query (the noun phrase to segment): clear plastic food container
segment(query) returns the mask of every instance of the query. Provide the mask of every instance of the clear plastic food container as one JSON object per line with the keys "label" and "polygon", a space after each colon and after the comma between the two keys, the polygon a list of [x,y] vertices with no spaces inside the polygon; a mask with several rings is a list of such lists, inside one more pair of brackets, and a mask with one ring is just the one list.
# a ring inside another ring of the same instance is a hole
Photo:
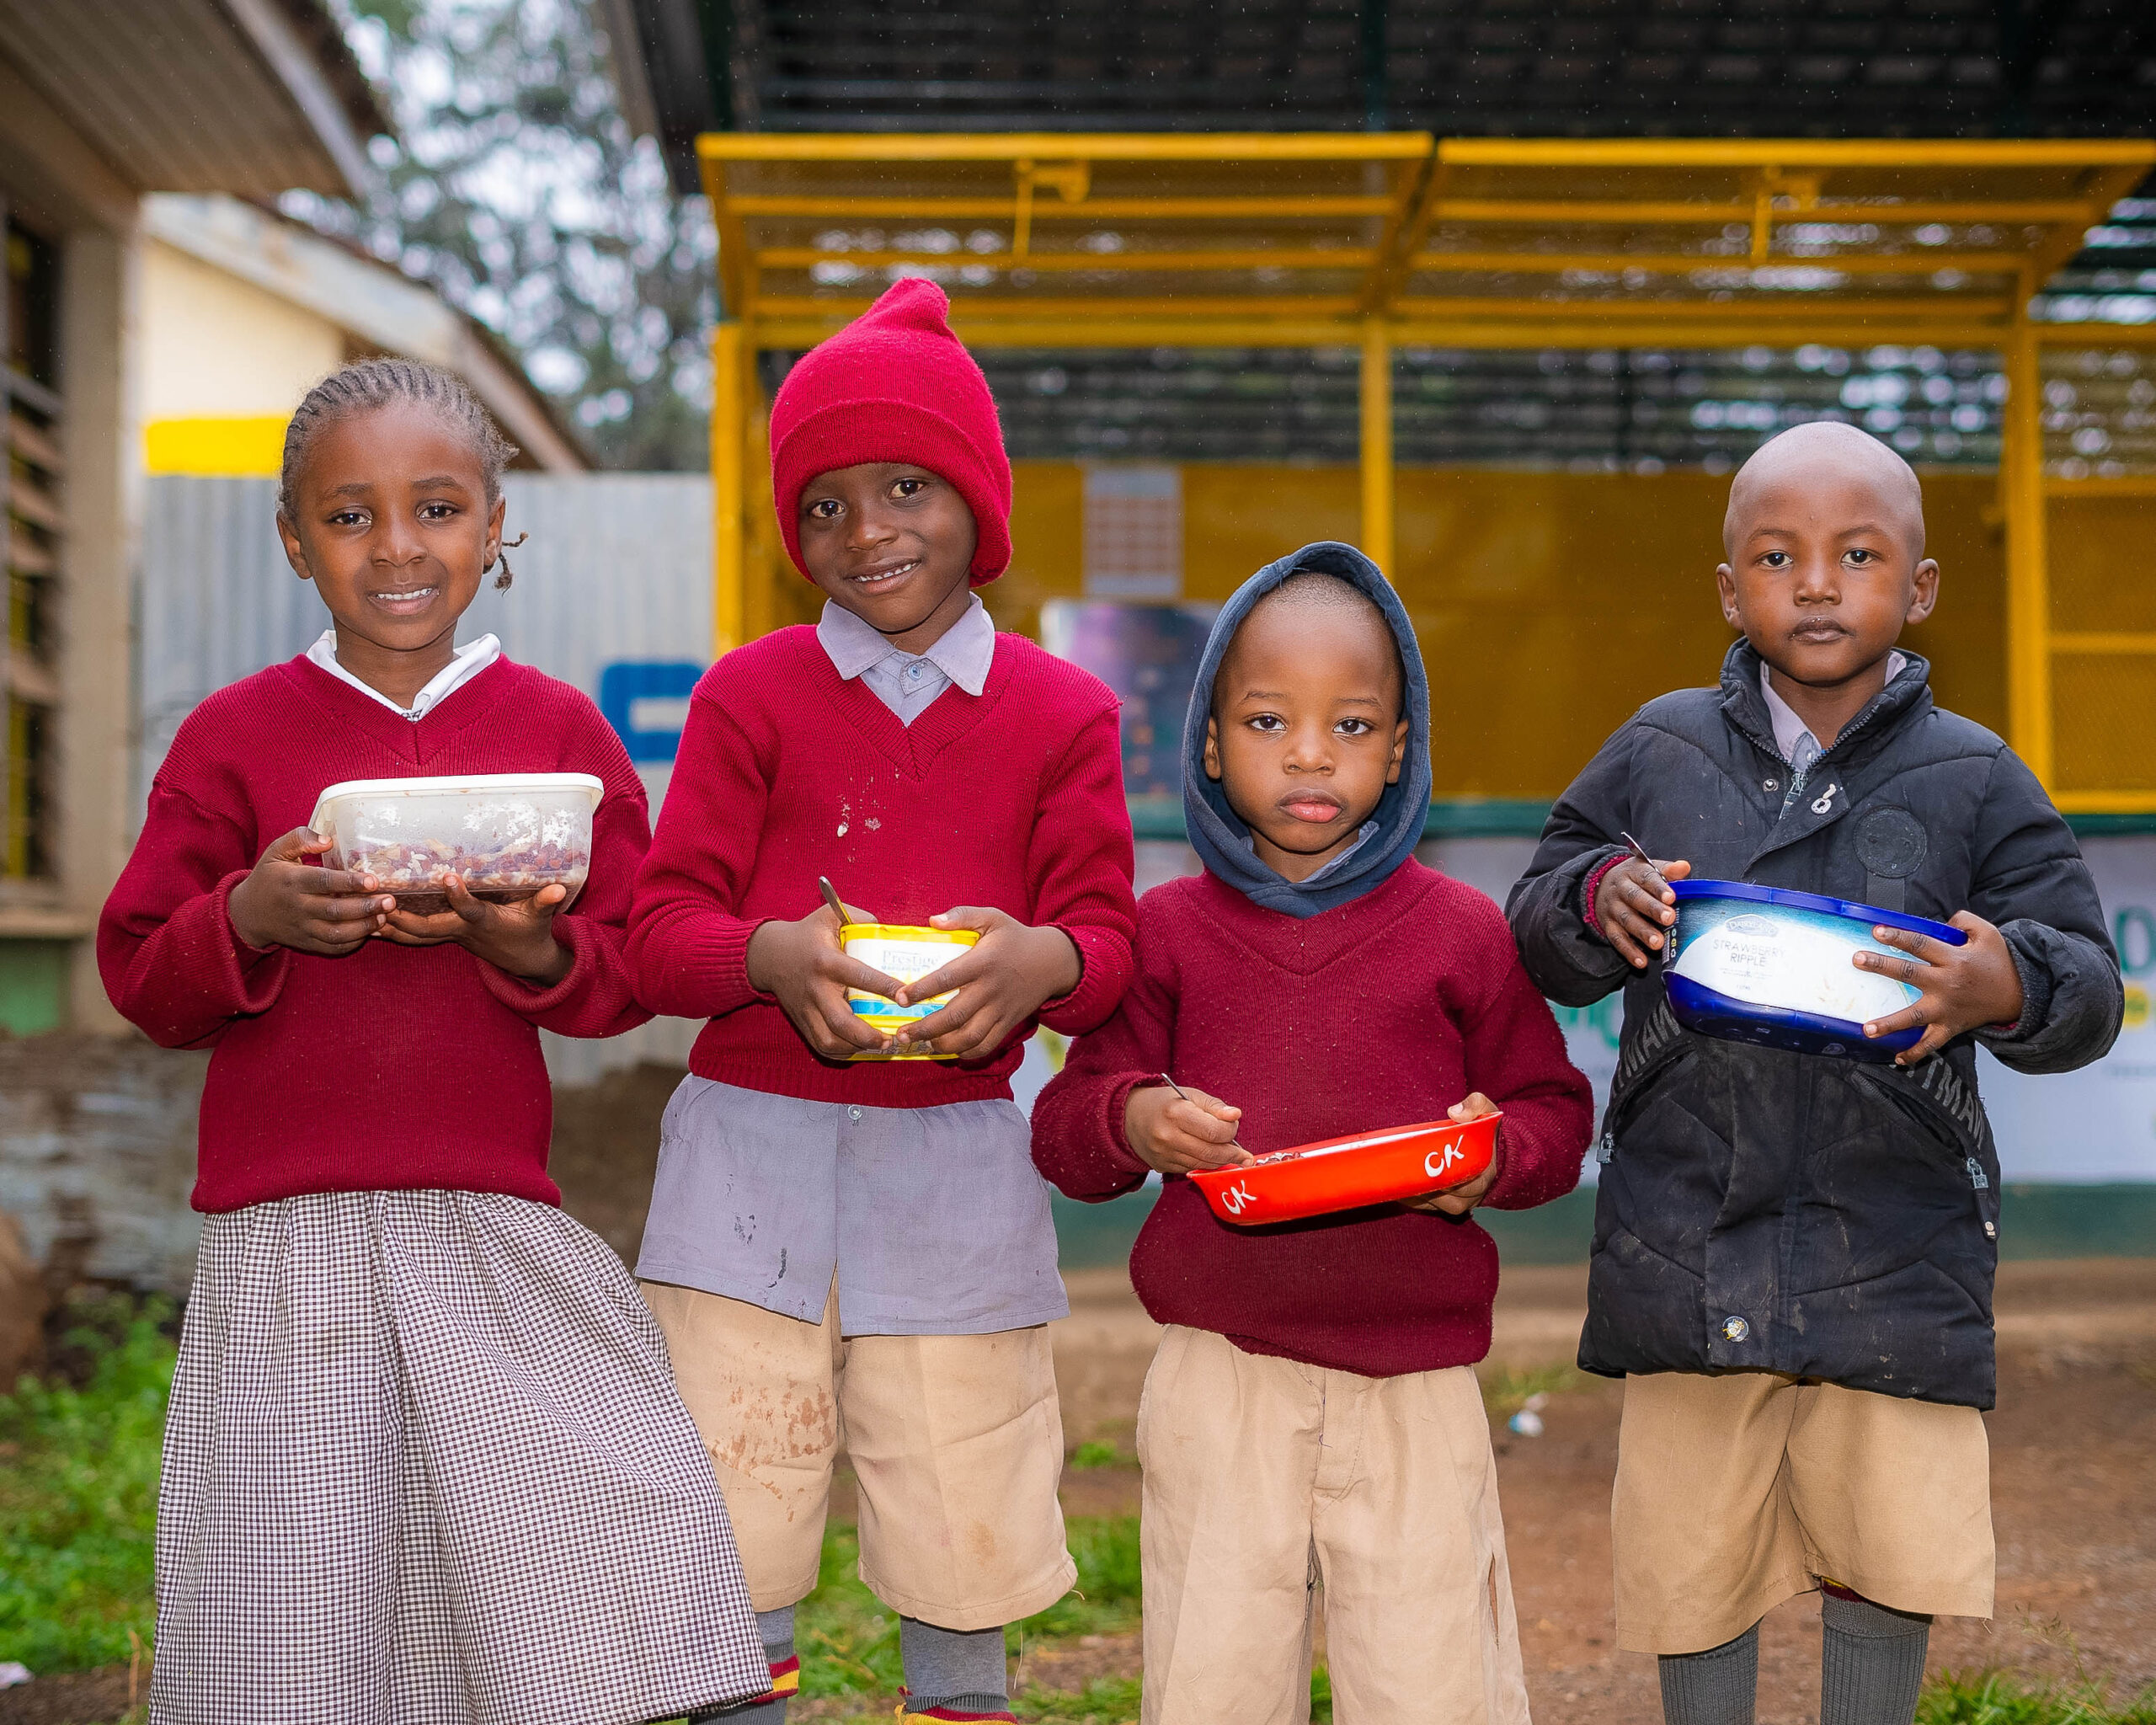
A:
{"label": "clear plastic food container", "polygon": [[344,782],[323,791],[309,825],[334,841],[324,866],[372,875],[403,909],[425,915],[448,908],[445,877],[456,873],[474,897],[499,904],[526,900],[553,884],[568,889],[562,909],[574,901],[589,873],[595,813],[604,791],[599,777],[581,772],[423,777]]}

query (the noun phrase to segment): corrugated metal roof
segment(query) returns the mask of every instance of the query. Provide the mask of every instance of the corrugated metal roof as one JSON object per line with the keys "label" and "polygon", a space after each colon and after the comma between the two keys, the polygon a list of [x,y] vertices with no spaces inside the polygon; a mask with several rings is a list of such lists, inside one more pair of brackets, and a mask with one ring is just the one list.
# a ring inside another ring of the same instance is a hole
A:
{"label": "corrugated metal roof", "polygon": [[1511,136],[2100,136],[2143,132],[2156,113],[2156,8],[2100,0],[1999,3],[1988,0],[1577,0],[1569,6],[1494,0],[1123,0],[1048,7],[1026,0],[738,0],[722,8],[685,0],[609,0],[614,13],[632,9],[640,29],[616,29],[617,55],[641,52],[644,80],[680,191],[698,188],[688,141],[702,130],[833,131],[1428,129],[1442,135]]}
{"label": "corrugated metal roof", "polygon": [[0,51],[125,179],[140,190],[210,191],[268,197],[296,185],[343,195],[367,174],[363,140],[387,126],[339,39],[315,29],[316,0],[0,0]]}

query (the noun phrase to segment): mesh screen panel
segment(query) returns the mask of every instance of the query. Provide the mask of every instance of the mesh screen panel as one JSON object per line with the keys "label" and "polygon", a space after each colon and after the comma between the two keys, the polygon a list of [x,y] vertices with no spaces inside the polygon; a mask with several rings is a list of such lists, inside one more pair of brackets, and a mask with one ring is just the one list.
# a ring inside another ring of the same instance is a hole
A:
{"label": "mesh screen panel", "polygon": [[2061,792],[2156,791],[2156,656],[2061,654],[2054,661],[2055,791]]}

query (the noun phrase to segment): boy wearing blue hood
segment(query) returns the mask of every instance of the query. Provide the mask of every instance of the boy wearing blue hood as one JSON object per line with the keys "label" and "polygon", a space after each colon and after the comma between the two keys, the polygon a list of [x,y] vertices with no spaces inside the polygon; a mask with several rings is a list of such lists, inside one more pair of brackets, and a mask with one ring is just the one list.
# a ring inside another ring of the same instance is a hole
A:
{"label": "boy wearing blue hood", "polygon": [[[1150,1315],[1167,1327],[1142,1401],[1145,1725],[1287,1725],[1306,1717],[1312,1585],[1325,1584],[1330,1673],[1343,1716],[1375,1725],[1513,1725],[1528,1717],[1487,1424],[1471,1365],[1488,1351],[1497,1249],[1467,1214],[1477,1203],[1522,1209],[1560,1197],[1577,1183],[1591,1123],[1590,1097],[1493,902],[1414,861],[1430,793],[1428,685],[1410,621],[1376,566],[1346,545],[1318,543],[1260,571],[1230,601],[1214,628],[1193,695],[1185,739],[1185,819],[1206,873],[1157,886],[1139,902],[1139,974],[1115,1018],[1081,1039],[1034,1110],[1034,1162],[1069,1196],[1105,1201],[1161,1172],[1164,1189],[1133,1251],[1132,1280]],[[1218,1222],[1186,1175],[1333,1135],[1502,1109],[1497,1156],[1486,1175],[1432,1198],[1251,1230]]]}

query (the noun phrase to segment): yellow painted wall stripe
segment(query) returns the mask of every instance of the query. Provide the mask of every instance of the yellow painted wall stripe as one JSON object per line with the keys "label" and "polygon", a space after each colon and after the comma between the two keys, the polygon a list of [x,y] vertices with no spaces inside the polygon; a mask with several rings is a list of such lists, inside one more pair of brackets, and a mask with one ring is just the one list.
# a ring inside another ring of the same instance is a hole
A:
{"label": "yellow painted wall stripe", "polygon": [[280,473],[287,418],[271,416],[166,419],[147,422],[145,430],[146,466],[149,473],[229,477],[274,476]]}

